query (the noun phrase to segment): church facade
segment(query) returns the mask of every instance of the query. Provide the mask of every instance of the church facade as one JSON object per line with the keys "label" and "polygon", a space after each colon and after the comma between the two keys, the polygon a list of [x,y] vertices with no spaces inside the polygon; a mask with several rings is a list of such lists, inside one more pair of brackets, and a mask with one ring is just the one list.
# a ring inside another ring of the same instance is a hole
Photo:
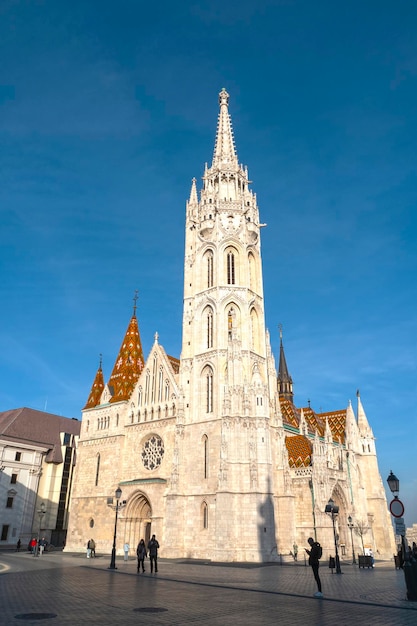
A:
{"label": "church facade", "polygon": [[[229,97],[224,88],[219,95],[220,106],[212,165],[205,168],[200,191],[194,178],[186,208],[182,352],[179,360],[167,354],[156,335],[150,354],[144,358],[135,307],[107,384],[100,364],[83,412],[66,547],[70,551],[83,551],[90,536],[95,539],[98,552],[111,552],[114,521],[111,498],[118,487],[122,490],[117,537],[118,550],[127,542],[133,555],[138,541],[156,533],[162,557],[261,562],[273,561],[291,554],[294,544],[304,546],[311,535],[322,544],[324,556],[334,555],[335,535],[342,558],[369,546],[380,558],[391,558],[396,548],[378,463],[374,436],[358,393],[356,406],[319,414],[310,407],[297,408],[294,403],[292,380],[288,372],[281,335],[278,372],[265,323],[261,251],[261,226],[256,195],[251,191],[247,168],[239,165],[228,107]],[[325,508],[331,498],[338,510],[334,528]]]}

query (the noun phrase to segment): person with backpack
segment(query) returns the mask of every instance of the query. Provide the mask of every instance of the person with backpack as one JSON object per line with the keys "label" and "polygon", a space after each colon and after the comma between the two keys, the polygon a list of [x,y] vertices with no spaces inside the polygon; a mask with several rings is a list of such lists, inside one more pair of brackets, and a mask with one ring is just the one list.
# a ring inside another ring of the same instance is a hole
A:
{"label": "person with backpack", "polygon": [[314,597],[321,598],[323,597],[321,582],[319,575],[319,561],[322,555],[322,548],[319,542],[315,541],[311,536],[308,540],[311,550],[305,549],[306,552],[309,556],[308,564],[311,566],[315,580],[317,584],[318,590],[314,595]]}

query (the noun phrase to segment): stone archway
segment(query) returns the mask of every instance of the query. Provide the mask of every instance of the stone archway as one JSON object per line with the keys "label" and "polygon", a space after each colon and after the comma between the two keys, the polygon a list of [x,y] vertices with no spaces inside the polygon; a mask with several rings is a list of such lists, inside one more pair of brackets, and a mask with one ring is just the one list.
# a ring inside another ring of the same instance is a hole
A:
{"label": "stone archway", "polygon": [[123,521],[123,543],[128,543],[130,546],[130,554],[135,554],[137,545],[141,539],[144,539],[146,546],[150,538],[152,511],[151,505],[149,500],[143,492],[136,491],[129,499],[121,521]]}

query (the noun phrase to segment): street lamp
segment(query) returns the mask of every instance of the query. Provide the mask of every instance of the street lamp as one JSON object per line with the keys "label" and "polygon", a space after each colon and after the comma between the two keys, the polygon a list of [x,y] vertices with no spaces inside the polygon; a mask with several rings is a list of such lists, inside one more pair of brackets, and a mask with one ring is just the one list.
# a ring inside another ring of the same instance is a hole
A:
{"label": "street lamp", "polygon": [[335,550],[335,556],[336,574],[341,574],[340,562],[339,558],[337,542],[335,524],[335,520],[339,512],[339,508],[331,498],[325,508],[325,513],[330,515],[332,520],[334,540]]}
{"label": "street lamp", "polygon": [[113,542],[110,565],[108,569],[113,569],[111,570],[117,569],[115,564],[116,556],[116,542],[117,526],[119,506],[119,502],[122,494],[122,491],[119,486],[115,492],[116,499],[115,512],[115,518],[114,533]]}
{"label": "street lamp", "polygon": [[404,504],[398,499],[399,487],[399,480],[391,470],[387,480],[389,487],[394,496],[394,500],[391,501],[390,506],[390,512],[397,520],[402,522],[400,526],[404,529],[401,533],[401,541],[404,564],[403,568],[407,592],[407,599],[413,601],[417,601],[417,564],[409,560],[408,550],[406,549],[405,534],[405,526],[403,522],[402,516],[404,513]]}
{"label": "street lamp", "polygon": [[352,533],[354,526],[354,524],[351,516],[349,514],[348,521],[348,527],[350,530],[351,539],[352,551],[352,564],[356,564],[355,551],[354,552],[353,533]]}
{"label": "street lamp", "polygon": [[40,508],[37,512],[39,517],[39,526],[38,539],[34,555],[37,556],[39,555],[39,544],[41,533],[41,529],[43,516],[44,516],[46,511],[46,507],[44,503],[43,502],[40,504]]}

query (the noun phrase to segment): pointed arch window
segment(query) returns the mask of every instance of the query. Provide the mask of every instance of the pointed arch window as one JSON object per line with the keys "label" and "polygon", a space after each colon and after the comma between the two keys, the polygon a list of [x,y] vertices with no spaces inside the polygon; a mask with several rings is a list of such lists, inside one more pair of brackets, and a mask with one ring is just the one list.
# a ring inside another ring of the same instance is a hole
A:
{"label": "pointed arch window", "polygon": [[97,454],[96,465],[96,469],[95,482],[95,486],[97,486],[98,485],[100,468],[100,453]]}
{"label": "pointed arch window", "polygon": [[204,464],[203,467],[204,479],[208,479],[208,437],[204,434],[203,441],[203,460]]}
{"label": "pointed arch window", "polygon": [[207,348],[212,348],[213,346],[213,312],[211,308],[207,308],[206,320],[207,342]]}
{"label": "pointed arch window", "polygon": [[206,413],[213,413],[213,371],[211,367],[207,366],[204,371],[204,379],[206,395]]}
{"label": "pointed arch window", "polygon": [[201,508],[201,516],[202,526],[203,530],[208,529],[208,507],[206,502],[203,502]]}
{"label": "pointed arch window", "polygon": [[148,404],[149,402],[150,374],[149,370],[148,369],[146,373],[145,386],[145,404]]}
{"label": "pointed arch window", "polygon": [[207,255],[207,286],[208,288],[213,287],[214,275],[213,253],[209,252]]}
{"label": "pointed arch window", "polygon": [[233,250],[228,250],[227,253],[227,284],[235,284],[235,255]]}

